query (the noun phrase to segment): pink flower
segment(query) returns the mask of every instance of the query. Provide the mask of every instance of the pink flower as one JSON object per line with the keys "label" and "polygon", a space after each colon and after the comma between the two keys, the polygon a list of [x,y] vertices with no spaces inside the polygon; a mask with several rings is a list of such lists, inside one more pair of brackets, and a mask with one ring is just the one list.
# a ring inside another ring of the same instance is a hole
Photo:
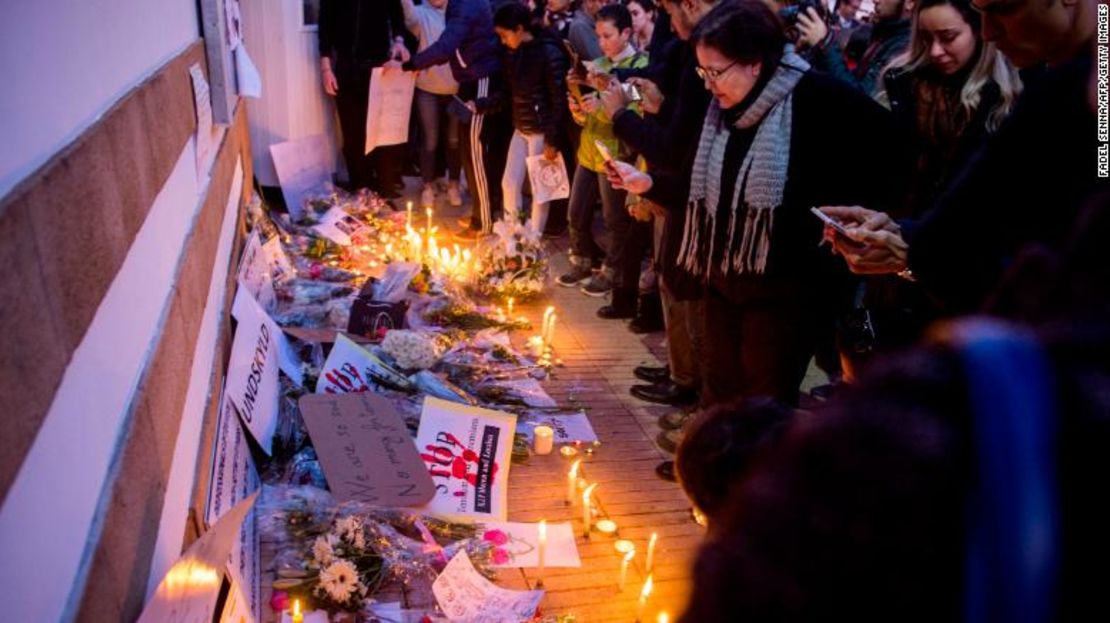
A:
{"label": "pink flower", "polygon": [[483,535],[483,540],[491,542],[497,545],[505,545],[509,540],[509,536],[502,531],[497,529],[486,531]]}
{"label": "pink flower", "polygon": [[318,263],[313,263],[310,267],[309,272],[311,279],[318,279],[322,275],[323,269],[322,265]]}
{"label": "pink flower", "polygon": [[288,609],[289,605],[289,598],[288,593],[281,591],[274,591],[270,601],[271,608],[276,612],[282,612]]}
{"label": "pink flower", "polygon": [[505,550],[501,548],[493,548],[491,555],[491,559],[494,564],[500,565],[509,563],[511,558],[510,554]]}

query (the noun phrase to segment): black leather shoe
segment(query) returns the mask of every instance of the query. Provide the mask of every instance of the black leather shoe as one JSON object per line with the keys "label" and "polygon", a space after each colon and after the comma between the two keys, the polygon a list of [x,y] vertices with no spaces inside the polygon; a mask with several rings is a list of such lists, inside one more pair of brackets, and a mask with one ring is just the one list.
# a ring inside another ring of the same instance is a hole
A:
{"label": "black leather shoe", "polygon": [[657,383],[669,380],[669,366],[654,366],[642,365],[634,368],[633,373],[635,377],[649,383]]}
{"label": "black leather shoe", "polygon": [[655,471],[658,477],[669,482],[676,482],[674,471],[674,461],[664,461],[657,465]]}
{"label": "black leather shoe", "polygon": [[664,326],[662,320],[656,320],[640,315],[638,315],[629,322],[628,327],[631,332],[635,334],[644,334],[658,332],[663,330]]}
{"label": "black leather shoe", "polygon": [[597,316],[604,319],[618,319],[633,318],[635,315],[635,309],[629,308],[622,308],[615,305],[605,305],[597,310]]}
{"label": "black leather shoe", "polygon": [[678,385],[668,380],[664,382],[651,385],[635,385],[630,388],[631,395],[644,401],[675,406],[684,406],[693,404],[696,400],[697,396],[694,389]]}

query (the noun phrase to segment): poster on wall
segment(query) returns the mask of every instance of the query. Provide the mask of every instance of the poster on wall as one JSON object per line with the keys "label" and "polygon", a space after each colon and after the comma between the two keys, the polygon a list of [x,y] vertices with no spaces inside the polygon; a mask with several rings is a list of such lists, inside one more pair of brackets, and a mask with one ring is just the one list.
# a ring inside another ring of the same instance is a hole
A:
{"label": "poster on wall", "polygon": [[424,401],[417,437],[417,448],[436,487],[435,496],[423,511],[454,521],[504,521],[507,517],[507,484],[516,420],[514,415],[428,397]]}
{"label": "poster on wall", "polygon": [[215,154],[215,128],[213,122],[213,114],[209,84],[199,63],[195,63],[188,68],[192,84],[195,105],[196,125],[195,139],[196,143],[196,166],[198,181],[206,177],[207,165]]}
{"label": "poster on wall", "polygon": [[286,206],[293,219],[300,219],[303,214],[303,201],[308,194],[321,188],[332,179],[334,164],[331,150],[326,137],[322,133],[298,139],[270,145],[270,152]]}
{"label": "poster on wall", "polygon": [[[260,488],[261,482],[250,452],[246,437],[234,407],[226,397],[222,397],[213,447],[212,470],[205,512],[205,523],[210,526],[216,524],[221,517]],[[244,620],[259,621],[261,614],[261,571],[259,550],[260,544],[252,510],[244,520],[237,542],[232,545],[228,565],[235,586],[242,594],[238,604],[225,609],[225,616],[230,611],[246,611],[252,616],[248,620],[235,617],[229,620],[240,621]]]}
{"label": "poster on wall", "polygon": [[386,71],[379,67],[372,70],[368,102],[365,153],[370,153],[375,147],[407,143],[408,139],[408,131],[416,78],[416,72]]}
{"label": "poster on wall", "polygon": [[232,583],[227,564],[231,551],[237,541],[244,522],[253,507],[257,492],[229,510],[176,561],[163,578],[138,619],[138,623],[212,623],[221,592],[229,589]]}

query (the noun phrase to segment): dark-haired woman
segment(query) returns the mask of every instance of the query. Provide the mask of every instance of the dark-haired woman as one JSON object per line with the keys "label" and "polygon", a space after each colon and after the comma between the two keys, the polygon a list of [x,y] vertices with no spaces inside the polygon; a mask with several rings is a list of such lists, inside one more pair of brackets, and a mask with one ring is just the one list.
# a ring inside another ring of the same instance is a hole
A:
{"label": "dark-haired woman", "polygon": [[[817,339],[831,328],[832,311],[845,294],[844,273],[818,245],[822,224],[808,210],[835,197],[863,197],[884,205],[898,195],[901,158],[889,114],[862,94],[809,70],[809,65],[788,47],[780,20],[762,0],[739,0],[721,6],[701,21],[692,35],[701,75],[713,97],[698,144],[688,181],[657,174],[656,180],[625,163],[616,163],[609,172],[615,183],[664,205],[686,204],[687,221],[679,253],[679,267],[706,284],[705,323],[707,334],[704,397],[708,405],[739,397],[770,396],[793,405]],[[856,130],[852,140],[845,143],[837,128],[826,122],[831,115]],[[857,174],[860,170],[871,172],[866,179]]]}
{"label": "dark-haired woman", "polygon": [[[508,52],[504,64],[506,92],[477,103],[480,108],[510,106],[514,131],[508,149],[506,164],[501,182],[505,219],[523,219],[521,189],[527,169],[526,158],[542,154],[549,160],[554,160],[565,145],[566,127],[569,122],[566,101],[565,77],[569,66],[566,56],[555,36],[533,25],[531,12],[523,4],[511,3],[501,7],[494,16],[495,31]],[[548,216],[548,203],[532,203],[530,225],[538,234],[543,232]]]}

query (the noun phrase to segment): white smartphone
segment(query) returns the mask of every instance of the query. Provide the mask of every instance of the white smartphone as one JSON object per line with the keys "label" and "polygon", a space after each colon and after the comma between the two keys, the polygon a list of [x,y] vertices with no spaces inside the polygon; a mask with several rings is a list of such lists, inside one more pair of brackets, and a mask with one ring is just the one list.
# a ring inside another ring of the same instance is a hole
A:
{"label": "white smartphone", "polygon": [[605,143],[598,139],[595,139],[595,145],[597,149],[603,158],[606,164],[610,164],[614,160],[612,155]]}
{"label": "white smartphone", "polygon": [[847,231],[844,225],[839,221],[825,214],[818,207],[810,207],[811,212],[826,224],[830,226],[840,234],[848,237]]}

